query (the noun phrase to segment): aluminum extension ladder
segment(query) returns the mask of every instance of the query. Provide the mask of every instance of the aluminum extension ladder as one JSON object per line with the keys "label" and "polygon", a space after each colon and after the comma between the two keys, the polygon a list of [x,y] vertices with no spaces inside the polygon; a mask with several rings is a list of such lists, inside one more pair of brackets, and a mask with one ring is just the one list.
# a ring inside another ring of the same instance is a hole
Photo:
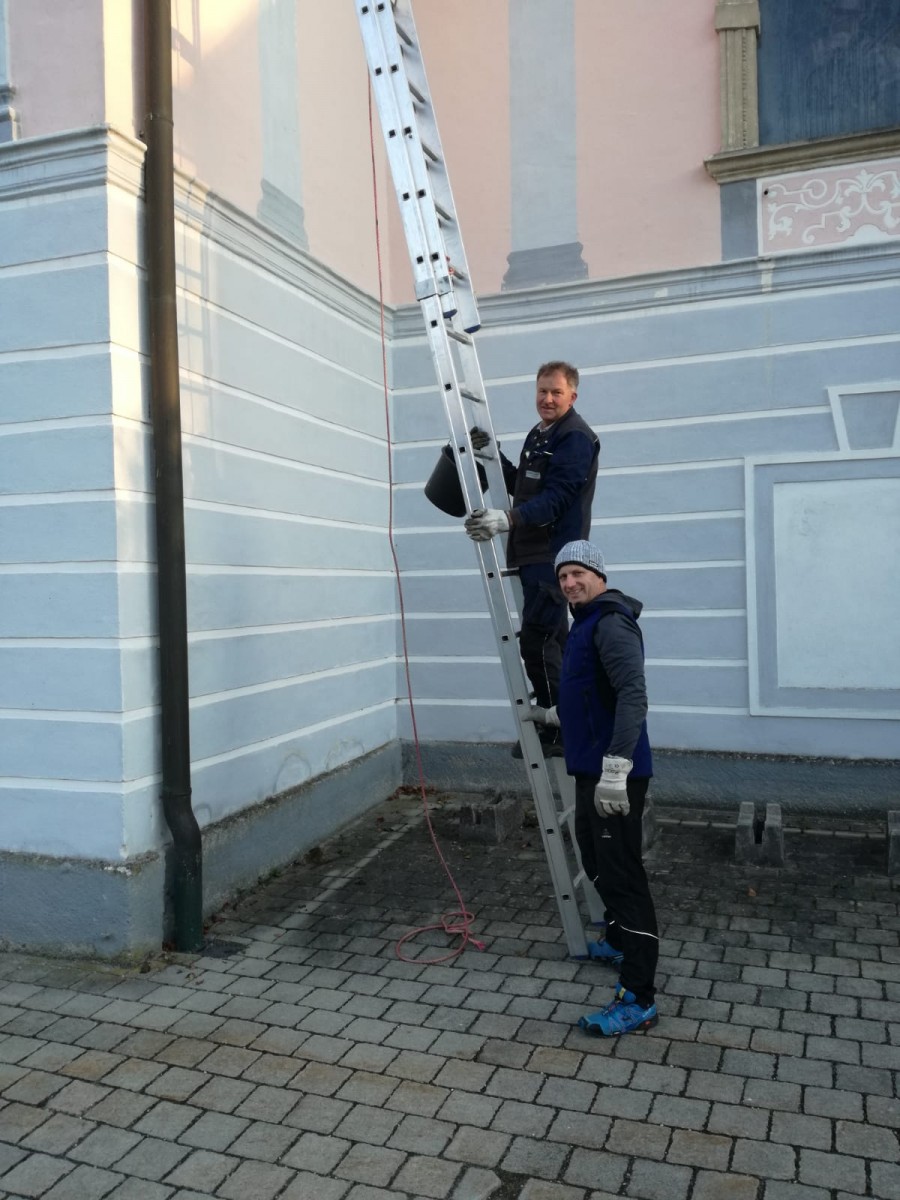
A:
{"label": "aluminum extension ladder", "polygon": [[[448,422],[467,512],[485,506],[478,471],[482,467],[490,493],[502,507],[507,494],[473,335],[480,323],[409,0],[355,0],[376,105],[380,118],[414,276],[416,297],[421,307]],[[561,759],[554,759],[561,802],[557,801],[534,723],[520,720],[530,707],[530,692],[519,653],[515,627],[503,580],[510,576],[519,613],[521,609],[521,591],[517,573],[500,564],[497,538],[487,542],[475,542],[492,625],[518,730],[558,907],[571,956],[588,957],[588,949],[577,897],[581,886],[593,922],[601,922],[604,911],[597,892],[580,868],[574,834],[574,781],[566,774]],[[490,434],[487,448],[475,452],[468,431],[476,425]],[[562,836],[563,822],[568,827],[576,863],[574,873]]]}

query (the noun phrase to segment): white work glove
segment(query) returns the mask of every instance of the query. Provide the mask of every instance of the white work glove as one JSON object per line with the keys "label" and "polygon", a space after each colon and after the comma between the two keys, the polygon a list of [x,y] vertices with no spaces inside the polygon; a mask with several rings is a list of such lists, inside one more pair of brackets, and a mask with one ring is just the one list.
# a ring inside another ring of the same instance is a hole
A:
{"label": "white work glove", "polygon": [[522,722],[531,722],[543,725],[555,727],[560,727],[560,722],[556,706],[548,708],[543,708],[539,706],[532,706],[529,711],[523,714],[521,718]]}
{"label": "white work glove", "polygon": [[488,446],[491,440],[488,432],[475,426],[470,431],[470,438],[472,446],[474,450],[481,450]]}
{"label": "white work glove", "polygon": [[604,756],[602,763],[602,775],[595,788],[594,797],[595,808],[602,818],[616,815],[626,816],[630,810],[626,789],[626,782],[633,765],[632,761],[626,758],[613,756]]}
{"label": "white work glove", "polygon": [[465,521],[465,529],[468,536],[475,541],[487,541],[499,534],[509,532],[509,520],[505,511],[497,509],[480,509],[474,511],[470,517]]}

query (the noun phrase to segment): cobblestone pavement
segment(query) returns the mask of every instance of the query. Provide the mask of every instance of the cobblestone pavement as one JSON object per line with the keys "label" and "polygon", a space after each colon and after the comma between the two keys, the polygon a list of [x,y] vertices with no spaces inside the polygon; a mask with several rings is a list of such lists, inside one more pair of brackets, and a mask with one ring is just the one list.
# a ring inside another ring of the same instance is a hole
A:
{"label": "cobblestone pavement", "polygon": [[[787,828],[788,865],[782,869],[734,866],[734,831],[726,814],[667,809],[648,859],[664,935],[660,976],[660,1025],[650,1034],[604,1042],[575,1028],[576,1017],[608,1001],[614,976],[607,967],[568,959],[537,832],[532,825],[499,846],[458,842],[449,801],[433,801],[440,842],[485,946],[433,966],[399,959],[397,939],[456,905],[414,797],[398,797],[216,917],[205,956],[165,955],[132,969],[9,954],[0,956],[0,1200],[201,1200],[384,1200],[402,1198],[525,1200],[838,1200],[899,1198],[900,966],[898,896],[887,880],[883,823],[810,818]],[[433,958],[446,953],[447,935],[434,931],[417,938],[408,953]]]}

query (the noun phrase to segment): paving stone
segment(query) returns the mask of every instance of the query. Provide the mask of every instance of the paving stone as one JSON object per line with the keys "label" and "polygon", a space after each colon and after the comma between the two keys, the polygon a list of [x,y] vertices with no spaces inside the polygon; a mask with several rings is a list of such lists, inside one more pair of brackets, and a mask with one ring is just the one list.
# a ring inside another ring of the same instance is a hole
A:
{"label": "paving stone", "polygon": [[865,1165],[862,1159],[808,1149],[800,1149],[799,1182],[827,1188],[840,1188],[856,1194],[865,1194],[866,1186],[866,1178]]}
{"label": "paving stone", "polygon": [[869,1122],[873,1124],[887,1126],[893,1128],[900,1128],[900,1100],[875,1096],[869,1096],[866,1100],[866,1115]]}
{"label": "paving stone", "polygon": [[282,1123],[292,1127],[322,1133],[329,1133],[337,1127],[352,1107],[348,1102],[335,1100],[331,1098],[312,1095],[302,1097],[291,1111],[284,1116]]}
{"label": "paving stone", "polygon": [[440,1154],[454,1133],[454,1126],[446,1122],[410,1115],[406,1115],[386,1143],[390,1147],[425,1156],[432,1156]]}
{"label": "paving stone", "polygon": [[281,1193],[279,1200],[342,1200],[350,1190],[351,1184],[345,1181],[329,1178],[301,1171],[294,1178],[285,1191]]}
{"label": "paving stone", "polygon": [[[55,1114],[45,1120],[22,1140],[21,1147],[53,1155],[63,1155],[72,1147],[85,1138],[96,1126],[91,1122],[64,1114]],[[7,1110],[4,1110],[2,1122],[5,1136],[6,1114]]]}
{"label": "paving stone", "polygon": [[294,1128],[267,1122],[257,1121],[250,1124],[229,1147],[229,1152],[239,1157],[250,1158],[275,1163],[298,1138],[298,1131]]}
{"label": "paving stone", "polygon": [[99,1167],[109,1167],[114,1165],[140,1142],[140,1136],[129,1131],[107,1126],[99,1126],[84,1139],[68,1151],[68,1157]]}
{"label": "paving stone", "polygon": [[770,1181],[765,1184],[764,1193],[764,1200],[831,1200],[832,1193],[819,1188],[795,1183],[788,1183],[781,1181]]}
{"label": "paving stone", "polygon": [[775,1179],[794,1179],[796,1172],[796,1155],[792,1146],[761,1142],[756,1140],[738,1139],[735,1143],[731,1166],[736,1172]]}
{"label": "paving stone", "polygon": [[764,1110],[754,1110],[734,1105],[717,1103],[712,1106],[707,1126],[709,1132],[738,1137],[747,1137],[761,1139],[766,1138],[769,1125],[769,1113]]}
{"label": "paving stone", "polygon": [[773,1112],[769,1137],[774,1142],[779,1142],[797,1146],[803,1146],[828,1151],[832,1146],[832,1123],[825,1118],[794,1113]]}
{"label": "paving stone", "polygon": [[86,1082],[76,1081],[68,1084],[48,1100],[47,1107],[57,1111],[67,1112],[71,1115],[80,1115],[91,1108],[111,1093],[109,1088]]}
{"label": "paving stone", "polygon": [[[490,1197],[494,1196],[501,1184],[500,1180],[491,1170],[475,1167],[464,1168],[453,1189],[451,1200],[486,1200]],[[355,1200],[364,1200],[361,1196]],[[354,1194],[351,1192],[348,1200]]]}
{"label": "paving stone", "polygon": [[795,1112],[800,1110],[802,1099],[802,1090],[799,1085],[769,1080],[758,1080],[752,1079],[747,1081],[744,1092],[743,1103],[752,1107],[778,1109]]}
{"label": "paving stone", "polygon": [[333,1131],[339,1136],[346,1137],[350,1140],[368,1143],[375,1145],[384,1145],[402,1119],[402,1114],[373,1108],[360,1104],[351,1108]]}
{"label": "paving stone", "polygon": [[543,1179],[557,1180],[569,1152],[567,1147],[563,1145],[551,1144],[544,1140],[525,1137],[515,1137],[512,1142],[500,1165],[501,1170],[529,1176],[536,1176]]}
{"label": "paving stone", "polygon": [[776,1072],[776,1079],[780,1082],[785,1082],[824,1087],[833,1087],[834,1068],[831,1063],[820,1061],[813,1061],[787,1056],[779,1056]]}
{"label": "paving stone", "polygon": [[871,1166],[871,1194],[881,1200],[900,1200],[900,1168],[891,1163],[873,1162]]}
{"label": "paving stone", "polygon": [[569,1187],[544,1181],[531,1179],[527,1181],[519,1194],[519,1200],[583,1200],[583,1190]]}
{"label": "paving stone", "polygon": [[835,1150],[840,1154],[856,1155],[888,1162],[900,1162],[900,1147],[895,1133],[889,1128],[839,1120],[835,1126]]}
{"label": "paving stone", "polygon": [[0,1186],[10,1195],[18,1194],[23,1197],[41,1197],[74,1168],[72,1164],[66,1160],[36,1153],[27,1155],[0,1179]]}
{"label": "paving stone", "polygon": [[631,1079],[635,1072],[635,1064],[619,1058],[588,1057],[578,1070],[578,1079],[586,1079],[593,1084],[602,1084],[612,1087],[624,1087]]}
{"label": "paving stone", "polygon": [[171,1200],[175,1194],[173,1188],[149,1181],[136,1179],[127,1179],[106,1196],[105,1200]]}
{"label": "paving stone", "polygon": [[229,1148],[250,1123],[249,1120],[218,1112],[205,1112],[181,1134],[179,1140],[185,1144],[213,1151],[223,1151]]}
{"label": "paving stone", "polygon": [[25,1139],[36,1129],[48,1120],[48,1113],[45,1109],[22,1103],[10,1103],[0,1109],[0,1135],[5,1142],[16,1143]]}
{"label": "paving stone", "polygon": [[122,1175],[92,1166],[80,1165],[43,1195],[46,1200],[103,1200],[123,1179]]}
{"label": "paving stone", "polygon": [[333,1172],[337,1177],[374,1185],[384,1187],[391,1181],[407,1157],[403,1152],[383,1146],[382,1145],[353,1144]]}
{"label": "paving stone", "polygon": [[311,1171],[320,1175],[329,1175],[351,1149],[352,1144],[347,1140],[309,1132],[302,1135],[281,1160],[284,1165],[297,1168],[307,1172]]}
{"label": "paving stone", "polygon": [[665,1125],[699,1130],[705,1126],[710,1107],[709,1103],[705,1101],[665,1095],[659,1095],[654,1100],[648,1119],[651,1123],[659,1123]]}
{"label": "paving stone", "polygon": [[283,1191],[292,1178],[292,1172],[285,1168],[266,1162],[243,1163],[220,1187],[218,1195],[230,1200],[272,1200],[279,1192]]}
{"label": "paving stone", "polygon": [[621,1188],[629,1163],[629,1159],[615,1154],[575,1148],[563,1174],[562,1178],[566,1183],[594,1189],[598,1188],[602,1191],[617,1196],[621,1195]]}
{"label": "paving stone", "polygon": [[707,1168],[711,1170],[727,1170],[732,1146],[732,1138],[690,1130],[679,1129],[674,1131],[666,1157],[667,1161],[684,1165]]}
{"label": "paving stone", "polygon": [[807,1087],[804,1091],[804,1111],[813,1115],[836,1119],[864,1120],[863,1095],[853,1091]]}
{"label": "paving stone", "polygon": [[759,1181],[756,1177],[742,1176],[733,1172],[726,1174],[712,1171],[702,1170],[697,1173],[691,1193],[691,1200],[757,1200],[759,1188]]}
{"label": "paving stone", "polygon": [[417,1156],[413,1156],[405,1162],[393,1181],[393,1186],[417,1197],[442,1199],[450,1194],[452,1188],[463,1168],[458,1164],[445,1162],[439,1159]]}
{"label": "paving stone", "polygon": [[681,1200],[688,1196],[692,1175],[691,1169],[663,1162],[654,1162],[643,1159],[635,1159],[628,1185],[628,1195],[646,1200]]}
{"label": "paving stone", "polygon": [[461,1126],[447,1146],[444,1153],[447,1158],[484,1167],[496,1167],[506,1152],[511,1140],[510,1135],[499,1132],[468,1126]]}
{"label": "paving stone", "polygon": [[539,1106],[521,1103],[516,1101],[505,1101],[498,1110],[491,1124],[492,1129],[511,1134],[535,1137],[542,1137],[551,1124],[553,1114],[551,1110]]}
{"label": "paving stone", "polygon": [[611,1152],[662,1160],[665,1156],[670,1139],[671,1130],[658,1126],[641,1122],[635,1122],[624,1120],[615,1120],[606,1145]]}
{"label": "paving stone", "polygon": [[160,1181],[174,1169],[190,1152],[188,1148],[153,1138],[144,1137],[128,1153],[115,1164],[117,1170],[126,1175],[133,1175],[152,1181]]}
{"label": "paving stone", "polygon": [[689,1097],[729,1103],[739,1103],[743,1094],[745,1084],[741,1077],[716,1074],[708,1071],[692,1071],[689,1075],[685,1093]]}
{"label": "paving stone", "polygon": [[641,1120],[648,1115],[653,1099],[652,1092],[634,1090],[627,1088],[603,1087],[598,1090],[591,1110],[592,1112],[613,1117]]}
{"label": "paving stone", "polygon": [[548,1140],[562,1142],[572,1145],[599,1149],[606,1141],[611,1123],[609,1119],[596,1117],[596,1115],[562,1110],[555,1117],[546,1135]]}
{"label": "paving stone", "polygon": [[150,1108],[156,1103],[155,1098],[121,1089],[113,1089],[104,1099],[87,1110],[90,1120],[126,1128],[131,1126]]}

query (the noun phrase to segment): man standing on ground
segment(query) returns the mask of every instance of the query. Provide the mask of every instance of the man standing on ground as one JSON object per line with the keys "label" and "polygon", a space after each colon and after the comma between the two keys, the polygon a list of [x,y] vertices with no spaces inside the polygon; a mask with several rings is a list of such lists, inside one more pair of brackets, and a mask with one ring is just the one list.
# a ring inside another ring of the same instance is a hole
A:
{"label": "man standing on ground", "polygon": [[576,779],[575,833],[583,868],[598,890],[606,910],[606,938],[591,947],[591,958],[619,967],[621,977],[612,1002],[600,1011],[581,1018],[578,1024],[588,1032],[603,1036],[645,1031],[657,1024],[655,976],[658,954],[658,926],[642,857],[642,817],[653,765],[646,724],[647,704],[642,636],[637,623],[642,603],[607,585],[604,561],[598,546],[578,539],[562,547],[554,562],[560,587],[572,611],[573,623],[565,649],[557,709],[534,708],[526,718],[547,726],[562,725],[567,772]]}
{"label": "man standing on ground", "polygon": [[[473,540],[485,540],[508,531],[507,566],[518,568],[523,594],[519,651],[538,706],[548,708],[557,702],[562,654],[568,626],[565,602],[558,587],[553,565],[555,556],[564,543],[589,536],[600,441],[589,425],[574,410],[579,380],[578,369],[563,361],[551,361],[538,368],[536,382],[536,407],[540,419],[525,439],[517,468],[500,453],[505,483],[513,502],[512,508],[479,510],[465,521],[466,532]],[[541,731],[541,740],[547,755],[561,754],[557,730]],[[474,449],[483,449],[490,439],[485,431],[474,429],[471,436]]]}

